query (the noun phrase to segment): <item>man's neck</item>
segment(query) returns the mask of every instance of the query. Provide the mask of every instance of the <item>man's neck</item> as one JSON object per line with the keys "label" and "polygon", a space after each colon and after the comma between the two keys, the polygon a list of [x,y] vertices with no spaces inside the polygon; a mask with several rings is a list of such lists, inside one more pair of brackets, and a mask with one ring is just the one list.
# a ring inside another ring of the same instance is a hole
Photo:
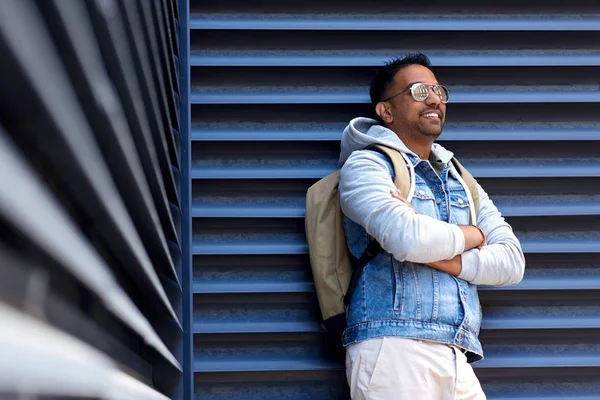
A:
{"label": "man's neck", "polygon": [[[435,138],[429,137],[422,135],[409,133],[405,130],[392,124],[393,125],[385,125],[388,129],[392,130],[396,134],[406,147],[419,156],[420,160],[428,160],[430,156],[433,143],[435,140]],[[402,134],[398,133],[400,132],[405,132]]]}
{"label": "man's neck", "polygon": [[432,146],[433,142],[425,142],[425,143],[421,140],[411,140],[412,138],[399,137],[403,143],[412,151],[418,155],[420,159],[424,160],[428,160],[430,156]]}

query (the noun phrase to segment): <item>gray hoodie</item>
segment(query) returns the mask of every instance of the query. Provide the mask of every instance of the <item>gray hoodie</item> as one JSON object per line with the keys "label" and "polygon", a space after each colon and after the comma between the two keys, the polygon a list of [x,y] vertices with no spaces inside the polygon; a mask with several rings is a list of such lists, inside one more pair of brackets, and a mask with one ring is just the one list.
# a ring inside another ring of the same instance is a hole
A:
{"label": "gray hoodie", "polygon": [[[475,285],[511,285],[520,282],[524,274],[525,260],[519,241],[485,191],[478,185],[480,202],[477,223],[487,236],[487,245],[480,249],[464,250],[465,242],[463,233],[457,226],[425,215],[416,214],[406,205],[392,198],[389,191],[395,189],[386,162],[372,152],[360,151],[372,144],[382,144],[396,149],[403,153],[417,155],[408,149],[394,132],[378,124],[374,119],[356,118],[351,121],[344,131],[341,143],[341,150],[339,162],[342,166],[339,185],[341,209],[346,216],[360,225],[381,244],[382,248],[400,261],[427,263],[450,259],[462,253],[462,272],[458,277]],[[432,151],[444,164],[449,163],[454,154],[437,144],[433,144]]]}

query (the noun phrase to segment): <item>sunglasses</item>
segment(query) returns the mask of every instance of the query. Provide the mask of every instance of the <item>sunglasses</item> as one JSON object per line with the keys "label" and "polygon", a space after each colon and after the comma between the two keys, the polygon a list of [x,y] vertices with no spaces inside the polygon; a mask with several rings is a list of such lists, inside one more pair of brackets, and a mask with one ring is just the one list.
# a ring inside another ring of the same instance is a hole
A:
{"label": "sunglasses", "polygon": [[437,84],[418,83],[414,83],[405,89],[389,97],[383,101],[385,102],[390,100],[393,98],[410,90],[412,96],[415,101],[425,101],[429,96],[432,88],[433,91],[439,98],[442,103],[446,104],[449,100],[449,91],[445,86]]}

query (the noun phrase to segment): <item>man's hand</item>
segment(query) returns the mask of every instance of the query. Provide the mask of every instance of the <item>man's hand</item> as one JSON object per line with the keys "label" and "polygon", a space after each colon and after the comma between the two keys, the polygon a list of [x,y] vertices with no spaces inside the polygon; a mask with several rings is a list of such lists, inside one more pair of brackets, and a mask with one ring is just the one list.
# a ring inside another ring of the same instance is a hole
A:
{"label": "man's hand", "polygon": [[390,193],[392,197],[402,202],[410,208],[417,214],[416,209],[415,211],[411,203],[406,200],[399,189],[395,189],[397,190],[390,190]]}
{"label": "man's hand", "polygon": [[484,233],[481,229],[473,225],[469,225],[463,226],[462,225],[458,227],[462,230],[465,238],[465,247],[464,251],[470,250],[475,248],[479,249],[486,245],[486,237]]}

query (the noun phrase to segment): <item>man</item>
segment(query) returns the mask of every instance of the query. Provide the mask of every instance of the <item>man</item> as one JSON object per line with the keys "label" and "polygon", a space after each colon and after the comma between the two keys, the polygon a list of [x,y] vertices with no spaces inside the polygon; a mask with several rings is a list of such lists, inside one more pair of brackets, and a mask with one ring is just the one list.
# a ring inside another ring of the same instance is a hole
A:
{"label": "man", "polygon": [[[478,210],[473,209],[473,197],[451,161],[453,154],[434,142],[442,132],[449,95],[448,90],[438,82],[425,55],[416,54],[386,64],[374,77],[370,90],[372,104],[379,119],[355,118],[344,131],[341,146],[340,202],[344,217],[344,226],[349,249],[357,258],[365,251],[372,236],[384,249],[366,267],[361,275],[347,310],[348,325],[342,341],[347,348],[346,365],[352,399],[417,400],[486,399],[470,364],[484,358],[479,338],[481,311],[477,290],[478,285],[514,285],[522,280],[525,263],[520,243],[484,190],[477,184],[480,199]],[[381,144],[405,153],[407,162],[414,167],[413,195],[410,204],[406,199],[407,193],[398,193],[394,185],[392,163],[383,154],[366,148],[373,144]],[[473,215],[477,215],[476,223],[471,223]]]}

